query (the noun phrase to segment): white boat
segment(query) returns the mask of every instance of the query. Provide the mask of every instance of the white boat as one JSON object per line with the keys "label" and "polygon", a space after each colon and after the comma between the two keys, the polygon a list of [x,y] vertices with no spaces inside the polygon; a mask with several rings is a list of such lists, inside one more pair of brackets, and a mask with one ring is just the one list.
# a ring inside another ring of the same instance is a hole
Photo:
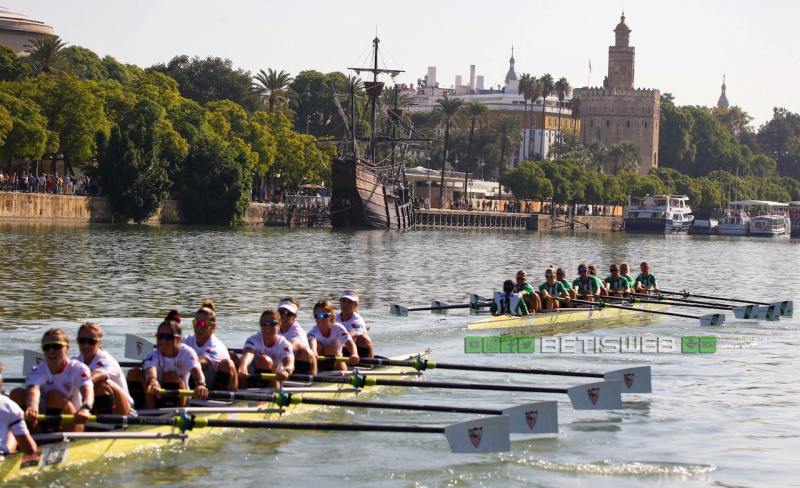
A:
{"label": "white boat", "polygon": [[800,237],[800,201],[795,201],[793,202],[789,202],[789,214],[791,222],[791,237]]}
{"label": "white boat", "polygon": [[789,208],[787,204],[778,202],[753,200],[731,201],[723,220],[719,225],[718,231],[719,235],[737,235],[741,236],[748,235],[772,237],[789,234],[791,226],[789,219]]}
{"label": "white boat", "polygon": [[689,198],[684,195],[647,195],[643,197],[636,197],[628,196],[628,203],[625,220],[625,228],[627,232],[668,233],[687,233],[693,221],[692,211],[688,204]]}

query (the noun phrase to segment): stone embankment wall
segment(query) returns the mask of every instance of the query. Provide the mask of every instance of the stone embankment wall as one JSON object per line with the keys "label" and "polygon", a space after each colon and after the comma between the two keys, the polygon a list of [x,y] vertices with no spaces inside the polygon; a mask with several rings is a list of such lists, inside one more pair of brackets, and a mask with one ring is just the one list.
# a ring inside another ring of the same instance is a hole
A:
{"label": "stone embankment wall", "polygon": [[621,232],[623,229],[624,219],[620,216],[578,216],[571,220],[564,217],[555,217],[543,214],[535,214],[531,216],[531,225],[528,230],[569,230],[599,232]]}

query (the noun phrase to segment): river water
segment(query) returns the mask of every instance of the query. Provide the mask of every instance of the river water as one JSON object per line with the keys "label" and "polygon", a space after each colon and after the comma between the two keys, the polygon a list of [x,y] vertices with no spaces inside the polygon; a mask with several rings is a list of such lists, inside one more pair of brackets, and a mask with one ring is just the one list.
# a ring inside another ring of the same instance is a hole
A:
{"label": "river water", "polygon": [[[723,327],[702,327],[693,319],[663,317],[561,331],[562,350],[524,354],[465,354],[466,335],[494,336],[504,331],[468,333],[465,326],[471,319],[464,309],[440,316],[421,311],[402,318],[388,315],[389,303],[425,307],[433,299],[464,304],[472,292],[488,296],[523,266],[537,285],[549,263],[567,268],[570,278],[581,261],[607,270],[610,263],[649,261],[662,289],[763,300],[799,299],[800,275],[791,270],[800,255],[800,242],[714,236],[648,236],[490,231],[351,231],[304,229],[28,224],[0,224],[3,270],[0,276],[0,355],[7,377],[21,374],[21,350],[37,347],[44,329],[63,326],[73,337],[79,322],[92,318],[106,330],[105,348],[122,359],[126,331],[149,336],[168,309],[177,308],[188,317],[206,297],[218,304],[218,335],[230,347],[239,347],[256,328],[259,312],[291,294],[302,304],[299,323],[311,328],[311,305],[322,298],[335,299],[345,287],[357,290],[378,354],[393,355],[433,348],[431,360],[600,372],[649,364],[653,374],[653,394],[624,395],[621,411],[574,411],[562,396],[411,388],[378,394],[385,401],[499,408],[544,399],[559,399],[559,434],[540,437],[513,436],[511,453],[475,455],[451,454],[443,437],[415,434],[232,431],[171,448],[23,480],[22,485],[43,486],[251,486],[291,483],[363,486],[641,486],[689,484],[696,486],[799,486],[796,454],[800,449],[800,410],[798,317],[773,322],[729,320]],[[562,345],[597,338],[630,341],[715,335],[718,352],[702,354],[632,349],[625,353],[600,353]],[[317,414],[319,420],[441,425],[470,419],[469,415],[349,409],[335,409]],[[424,376],[432,380],[488,382],[499,381],[535,386],[573,386],[584,381],[572,378],[433,370]],[[712,311],[682,307],[671,311],[701,315]]]}

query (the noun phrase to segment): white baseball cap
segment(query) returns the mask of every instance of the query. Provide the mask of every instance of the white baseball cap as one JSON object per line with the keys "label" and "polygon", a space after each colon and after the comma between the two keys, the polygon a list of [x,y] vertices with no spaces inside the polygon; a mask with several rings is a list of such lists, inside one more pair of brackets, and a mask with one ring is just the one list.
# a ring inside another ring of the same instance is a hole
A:
{"label": "white baseball cap", "polygon": [[357,294],[353,291],[347,290],[342,293],[340,297],[340,301],[342,299],[347,299],[355,302],[358,303],[359,299]]}
{"label": "white baseball cap", "polygon": [[288,311],[294,315],[297,315],[298,309],[298,307],[292,302],[288,300],[284,300],[279,303],[278,310],[279,310],[283,309]]}

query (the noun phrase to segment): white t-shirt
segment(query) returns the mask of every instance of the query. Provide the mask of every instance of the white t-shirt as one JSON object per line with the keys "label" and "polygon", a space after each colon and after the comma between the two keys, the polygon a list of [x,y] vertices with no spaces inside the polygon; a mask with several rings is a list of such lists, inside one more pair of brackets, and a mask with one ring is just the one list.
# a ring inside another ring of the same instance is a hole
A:
{"label": "white t-shirt", "polygon": [[278,334],[284,337],[288,340],[291,341],[295,339],[299,339],[301,343],[304,347],[309,347],[307,336],[307,333],[295,322],[285,333],[278,329]]}
{"label": "white t-shirt", "polygon": [[24,418],[24,412],[16,403],[3,395],[0,395],[0,454],[8,454],[9,450],[6,444],[9,432],[13,433],[16,436],[21,436],[29,434]]}
{"label": "white t-shirt", "polygon": [[[126,379],[122,372],[120,365],[111,355],[104,350],[100,349],[88,366],[90,371],[100,370],[108,376],[108,378],[121,388],[131,405],[134,403],[132,398],[129,393]],[[71,358],[85,364],[84,358],[81,353]]]}
{"label": "white t-shirt", "polygon": [[45,361],[34,367],[29,373],[26,382],[26,388],[36,385],[40,388],[41,400],[50,391],[56,391],[68,398],[75,408],[78,409],[82,403],[80,388],[87,385],[93,387],[89,368],[84,364],[73,359],[69,359],[62,370],[56,374],[52,374]]}
{"label": "white t-shirt", "polygon": [[[143,360],[143,365],[142,369],[145,371],[151,367],[155,367],[157,371],[157,380],[162,384],[165,371],[175,371],[185,384],[188,385],[189,376],[192,369],[196,368],[200,369],[199,361],[196,353],[190,346],[180,343],[178,353],[175,357],[171,358],[164,357],[161,353],[159,348],[156,348],[147,355]],[[202,381],[205,382],[204,376]]]}
{"label": "white t-shirt", "polygon": [[342,313],[338,312],[335,317],[335,322],[342,324],[349,333],[355,336],[367,335],[367,327],[365,322],[361,316],[355,311],[348,321],[342,320]]}
{"label": "white t-shirt", "polygon": [[280,335],[276,335],[274,343],[270,346],[265,345],[262,333],[258,332],[247,339],[243,349],[252,349],[256,359],[249,365],[248,370],[249,373],[255,373],[256,360],[259,356],[266,356],[270,358],[275,365],[279,365],[277,369],[279,372],[282,368],[284,358],[293,356],[293,351],[292,344],[284,337]]}
{"label": "white t-shirt", "polygon": [[215,335],[211,335],[210,339],[202,346],[198,345],[196,336],[193,334],[183,338],[182,343],[192,348],[198,356],[203,356],[216,365],[223,359],[231,359],[227,348]]}
{"label": "white t-shirt", "polygon": [[337,355],[341,355],[342,347],[351,339],[349,333],[343,325],[339,323],[334,323],[331,328],[329,336],[325,337],[316,325],[308,334],[308,340],[315,339],[320,346],[325,347],[334,344],[337,350]]}

